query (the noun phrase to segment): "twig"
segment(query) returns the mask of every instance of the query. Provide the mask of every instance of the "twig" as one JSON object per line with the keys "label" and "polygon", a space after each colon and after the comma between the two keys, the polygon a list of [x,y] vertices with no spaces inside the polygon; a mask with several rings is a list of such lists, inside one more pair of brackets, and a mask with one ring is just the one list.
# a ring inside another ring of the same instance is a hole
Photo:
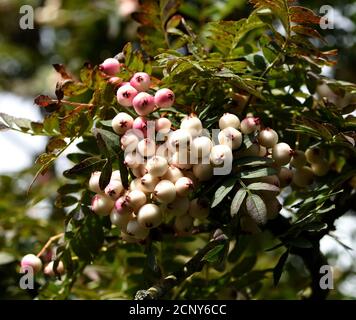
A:
{"label": "twig", "polygon": [[64,233],[59,233],[61,234],[58,234],[49,238],[49,239],[42,249],[41,250],[37,255],[37,257],[40,257],[48,248],[53,242],[59,239],[64,236]]}

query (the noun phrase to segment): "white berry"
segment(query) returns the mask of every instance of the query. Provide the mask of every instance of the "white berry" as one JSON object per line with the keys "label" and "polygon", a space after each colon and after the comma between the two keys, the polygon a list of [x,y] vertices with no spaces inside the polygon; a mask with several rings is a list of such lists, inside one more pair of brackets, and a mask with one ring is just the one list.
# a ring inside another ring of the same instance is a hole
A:
{"label": "white berry", "polygon": [[261,130],[258,136],[258,140],[259,144],[267,148],[271,148],[278,143],[278,135],[276,131],[270,128],[266,128],[262,130]]}
{"label": "white berry", "polygon": [[125,199],[128,206],[130,207],[136,212],[147,202],[147,198],[144,192],[139,190],[132,190],[127,194]]}
{"label": "white berry", "polygon": [[203,126],[201,121],[197,116],[191,115],[192,116],[188,116],[183,119],[180,126],[181,129],[186,130],[190,133],[192,137],[194,137],[198,136],[202,132]]}
{"label": "white berry", "polygon": [[105,194],[114,201],[118,199],[123,192],[124,190],[124,188],[121,181],[119,180],[111,180],[105,189]]}
{"label": "white berry", "polygon": [[148,160],[147,163],[146,167],[149,174],[153,175],[151,176],[160,177],[162,176],[167,172],[168,168],[168,164],[167,160],[163,157],[159,156],[154,156]]}
{"label": "white berry", "polygon": [[176,197],[176,190],[175,186],[171,181],[167,180],[161,180],[156,186],[153,193],[157,201],[161,203],[168,203],[173,202]]}
{"label": "white berry", "polygon": [[142,226],[148,229],[157,227],[161,224],[163,219],[162,214],[160,207],[154,204],[145,204],[145,205],[141,207],[139,211],[137,216],[137,220],[140,224]]}
{"label": "white berry", "polygon": [[232,127],[228,127],[219,132],[218,137],[219,144],[229,146],[232,150],[236,150],[237,149],[241,146],[242,142],[242,136],[241,132],[236,129]]}
{"label": "white berry", "polygon": [[124,134],[127,131],[132,128],[133,122],[134,120],[129,114],[122,112],[120,113],[119,113],[113,118],[112,123],[112,127],[114,131],[115,132],[120,135]]}
{"label": "white berry", "polygon": [[99,215],[104,216],[109,215],[111,211],[114,206],[115,202],[113,200],[106,196],[99,194],[97,194],[93,197],[91,205],[91,210],[95,213]]}
{"label": "white berry", "polygon": [[186,177],[182,177],[176,181],[175,186],[176,192],[178,196],[184,197],[188,195],[190,191],[194,188],[194,185],[192,180]]}
{"label": "white berry", "polygon": [[292,155],[292,150],[288,144],[283,142],[275,145],[272,149],[272,157],[276,164],[280,166],[282,166],[288,164],[291,159]]}
{"label": "white berry", "polygon": [[219,126],[220,130],[222,130],[228,127],[231,127],[237,129],[240,127],[240,122],[239,118],[235,115],[230,113],[225,113],[219,120]]}
{"label": "white berry", "polygon": [[148,235],[150,230],[144,227],[135,219],[129,221],[126,227],[126,230],[127,234],[137,239],[141,240],[145,239]]}
{"label": "white berry", "polygon": [[176,198],[173,202],[166,204],[165,209],[166,213],[175,216],[180,216],[185,214],[188,212],[190,203],[189,199],[186,197],[176,197]]}

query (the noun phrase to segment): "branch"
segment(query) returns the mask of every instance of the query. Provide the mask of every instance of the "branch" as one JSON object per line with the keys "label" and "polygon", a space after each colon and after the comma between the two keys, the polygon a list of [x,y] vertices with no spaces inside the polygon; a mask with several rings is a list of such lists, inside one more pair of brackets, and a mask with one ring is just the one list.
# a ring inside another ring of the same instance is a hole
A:
{"label": "branch", "polygon": [[169,275],[163,279],[159,281],[156,285],[146,290],[139,290],[135,296],[135,300],[148,300],[159,299],[161,298],[174,287],[180,284],[186,279],[195,273],[200,272],[207,261],[202,260],[207,253],[218,245],[224,243],[228,239],[224,238],[222,239],[216,239],[209,242],[205,247],[201,249],[179,270]]}

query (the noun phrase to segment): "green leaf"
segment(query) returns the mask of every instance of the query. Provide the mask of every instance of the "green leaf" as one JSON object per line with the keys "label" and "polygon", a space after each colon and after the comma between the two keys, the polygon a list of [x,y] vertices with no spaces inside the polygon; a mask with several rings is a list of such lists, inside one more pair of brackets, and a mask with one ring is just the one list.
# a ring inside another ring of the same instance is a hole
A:
{"label": "green leaf", "polygon": [[234,187],[237,180],[236,178],[232,177],[224,181],[224,183],[216,190],[211,208],[213,208],[217,206],[228,194],[233,188]]}
{"label": "green leaf", "polygon": [[283,270],[285,264],[289,255],[289,250],[286,250],[281,256],[276,266],[274,267],[273,272],[274,286],[277,286],[281,277]]}
{"label": "green leaf", "polygon": [[83,186],[79,183],[74,183],[76,184],[66,184],[60,187],[57,191],[59,194],[63,195],[67,194],[74,193],[78,192],[82,187]]}
{"label": "green leaf", "polygon": [[[23,118],[19,118],[9,115],[5,113],[0,113],[0,131],[3,130],[10,129],[22,131],[22,132],[27,133],[34,134],[33,126],[35,126],[43,128],[41,123],[36,122],[32,122],[31,120]],[[35,134],[41,134],[46,135],[42,130]]]}
{"label": "green leaf", "polygon": [[258,182],[250,184],[246,187],[250,190],[264,190],[268,191],[279,192],[280,191],[279,187],[276,186],[271,184],[261,182]]}
{"label": "green leaf", "polygon": [[59,208],[61,208],[68,207],[77,203],[78,201],[78,199],[72,196],[63,195],[59,194],[61,195],[58,195],[55,201],[55,206]]}
{"label": "green leaf", "polygon": [[105,164],[102,169],[99,180],[99,186],[101,190],[104,190],[109,183],[111,178],[112,170],[112,163],[110,159],[107,159],[106,163]]}
{"label": "green leaf", "polygon": [[64,96],[70,97],[80,95],[84,93],[88,90],[88,87],[84,84],[80,82],[77,82],[73,80],[69,79],[68,79],[58,83],[57,84],[56,90],[59,92],[63,92]]}
{"label": "green leaf", "polygon": [[110,131],[102,129],[94,128],[93,132],[97,140],[98,145],[100,150],[102,154],[109,158],[110,157],[114,155],[117,156],[118,153],[120,149],[120,140],[118,135]]}
{"label": "green leaf", "polygon": [[263,168],[247,170],[241,172],[236,175],[240,178],[245,179],[251,179],[263,177],[273,175],[277,173],[276,169],[268,167],[269,168]]}
{"label": "green leaf", "polygon": [[246,200],[246,206],[248,213],[251,217],[257,224],[262,225],[266,223],[267,221],[267,211],[266,206],[264,202],[261,197],[255,194],[249,194]]}
{"label": "green leaf", "polygon": [[231,204],[231,208],[230,213],[232,217],[237,214],[244,200],[247,193],[247,191],[243,188],[242,188],[238,190],[233,199]]}
{"label": "green leaf", "polygon": [[220,244],[218,245],[206,253],[202,259],[202,261],[206,261],[210,263],[214,263],[220,260],[222,252],[223,253],[224,253],[224,249],[226,245],[227,244]]}
{"label": "green leaf", "polygon": [[97,170],[102,167],[106,160],[98,157],[91,157],[81,161],[81,162],[70,169],[67,170],[63,173],[65,177],[70,178],[74,178],[78,176],[79,175],[88,175],[92,172]]}

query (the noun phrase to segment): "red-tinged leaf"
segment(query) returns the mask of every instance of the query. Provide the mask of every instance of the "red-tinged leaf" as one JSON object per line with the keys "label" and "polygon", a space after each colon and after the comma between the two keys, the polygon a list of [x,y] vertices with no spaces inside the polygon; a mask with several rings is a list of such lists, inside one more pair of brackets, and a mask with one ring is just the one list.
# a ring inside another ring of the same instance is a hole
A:
{"label": "red-tinged leaf", "polygon": [[67,144],[63,139],[59,138],[51,138],[46,147],[46,152],[52,152],[56,150],[65,148],[67,145]]}
{"label": "red-tinged leaf", "polygon": [[298,34],[307,35],[305,36],[317,38],[321,40],[325,43],[327,42],[323,38],[318,31],[310,27],[300,25],[296,25],[291,28],[291,30]]}
{"label": "red-tinged leaf", "polygon": [[87,91],[88,89],[88,87],[84,84],[80,82],[73,81],[73,80],[68,79],[57,83],[57,87],[62,93],[63,91],[64,96],[66,96],[70,97],[79,95]]}
{"label": "red-tinged leaf", "polygon": [[34,99],[34,103],[41,107],[46,107],[53,103],[53,101],[50,96],[44,95],[39,95]]}
{"label": "red-tinged leaf", "polygon": [[72,79],[72,76],[68,73],[67,72],[65,69],[64,65],[60,64],[53,64],[54,69],[61,75],[62,79]]}
{"label": "red-tinged leaf", "polygon": [[169,30],[170,28],[174,28],[178,27],[178,26],[181,22],[182,16],[180,15],[175,15],[171,18],[170,18],[166,25],[166,29]]}
{"label": "red-tinged leaf", "polygon": [[292,22],[306,24],[319,24],[320,22],[321,17],[317,15],[311,10],[307,8],[299,6],[293,6],[289,8],[290,15],[290,19]]}
{"label": "red-tinged leaf", "polygon": [[43,154],[39,155],[35,161],[36,164],[45,165],[53,161],[56,157],[54,154],[50,153],[41,153]]}

